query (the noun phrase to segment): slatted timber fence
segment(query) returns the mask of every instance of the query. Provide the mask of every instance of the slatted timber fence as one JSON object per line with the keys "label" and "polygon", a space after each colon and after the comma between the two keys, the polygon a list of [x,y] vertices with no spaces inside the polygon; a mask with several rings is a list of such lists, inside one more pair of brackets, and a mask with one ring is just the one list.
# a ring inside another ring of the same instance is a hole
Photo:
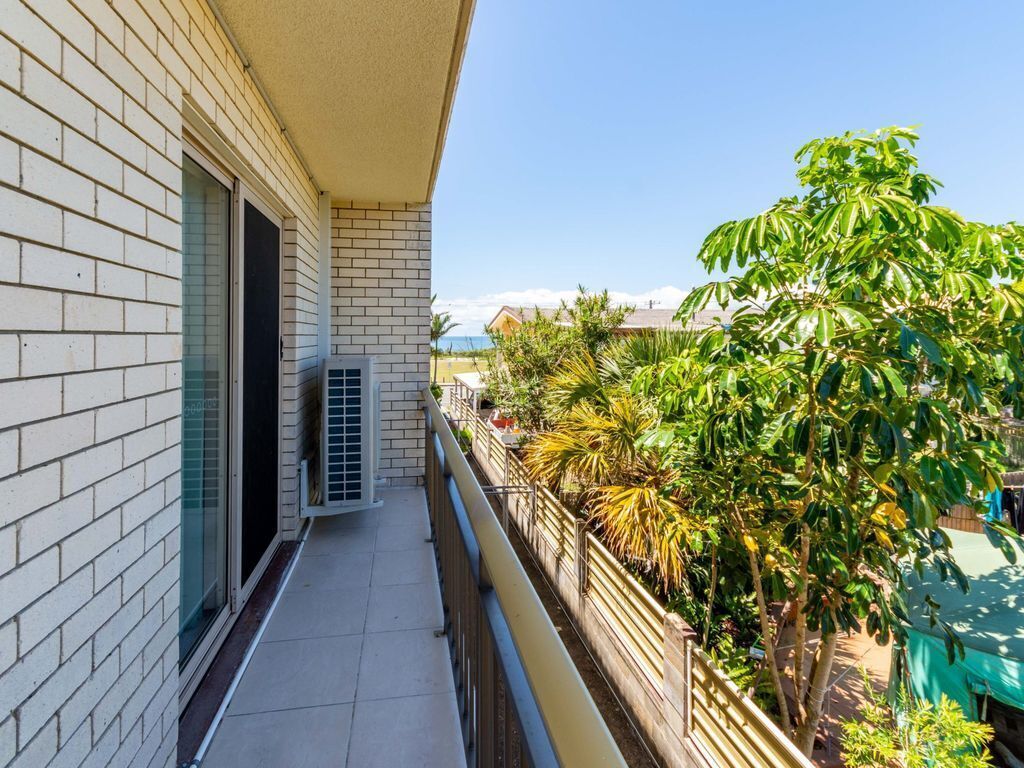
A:
{"label": "slatted timber fence", "polygon": [[734,768],[808,768],[812,765],[758,707],[743,694],[699,647],[693,632],[677,614],[667,612],[651,592],[625,569],[573,512],[566,508],[550,490],[532,483],[521,460],[503,443],[500,435],[461,398],[450,398],[449,418],[473,433],[471,453],[494,488],[503,488],[503,511],[518,530],[644,738],[665,765]]}

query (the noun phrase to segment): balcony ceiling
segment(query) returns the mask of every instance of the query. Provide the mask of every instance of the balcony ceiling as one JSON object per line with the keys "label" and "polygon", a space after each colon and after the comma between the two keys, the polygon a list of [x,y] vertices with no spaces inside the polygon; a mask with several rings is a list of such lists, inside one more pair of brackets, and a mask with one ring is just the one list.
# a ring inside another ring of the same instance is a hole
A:
{"label": "balcony ceiling", "polygon": [[473,5],[472,0],[216,0],[215,6],[259,80],[321,189],[330,191],[332,198],[392,202],[424,202],[430,199],[439,162]]}

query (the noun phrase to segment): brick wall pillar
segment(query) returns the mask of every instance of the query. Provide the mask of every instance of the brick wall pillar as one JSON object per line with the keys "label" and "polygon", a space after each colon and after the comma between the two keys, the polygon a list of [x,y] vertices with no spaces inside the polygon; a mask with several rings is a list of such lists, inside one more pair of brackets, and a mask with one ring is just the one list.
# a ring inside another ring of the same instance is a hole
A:
{"label": "brick wall pillar", "polygon": [[431,212],[428,204],[399,203],[395,204],[333,201],[331,216],[332,246],[331,277],[331,354],[373,355],[376,359],[375,371],[382,385],[381,404],[381,471],[391,484],[422,484],[424,469],[424,446],[421,392],[429,383],[430,267]]}

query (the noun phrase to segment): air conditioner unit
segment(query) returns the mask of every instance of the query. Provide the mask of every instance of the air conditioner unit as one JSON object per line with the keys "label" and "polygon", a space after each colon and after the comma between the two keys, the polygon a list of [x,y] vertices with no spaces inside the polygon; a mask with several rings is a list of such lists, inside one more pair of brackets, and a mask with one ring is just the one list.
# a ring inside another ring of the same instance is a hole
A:
{"label": "air conditioner unit", "polygon": [[324,361],[321,375],[320,504],[314,507],[308,504],[307,462],[301,464],[301,515],[305,517],[337,514],[380,506],[383,501],[376,499],[375,486],[379,472],[380,450],[380,385],[373,377],[373,358],[369,356],[337,356]]}

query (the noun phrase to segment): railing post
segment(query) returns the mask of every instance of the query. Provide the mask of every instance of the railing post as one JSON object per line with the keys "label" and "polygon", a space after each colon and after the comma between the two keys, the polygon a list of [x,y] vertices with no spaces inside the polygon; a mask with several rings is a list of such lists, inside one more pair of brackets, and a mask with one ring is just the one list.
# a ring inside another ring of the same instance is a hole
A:
{"label": "railing post", "polygon": [[589,549],[587,541],[586,520],[582,519],[576,519],[574,525],[575,530],[574,543],[574,557],[576,565],[577,588],[581,599],[586,595],[589,584]]}
{"label": "railing post", "polygon": [[666,741],[679,743],[679,765],[685,765],[683,761],[687,752],[684,743],[689,733],[691,710],[691,663],[690,652],[692,644],[696,641],[696,632],[677,614],[670,612],[665,614],[664,625],[665,635],[663,679],[664,722]]}
{"label": "railing post", "polygon": [[503,484],[504,488],[502,496],[503,528],[507,536],[509,532],[509,519],[510,515],[509,502],[509,493],[508,489],[509,483],[509,454],[510,450],[509,446],[504,445]]}
{"label": "railing post", "polygon": [[491,463],[491,448],[492,442],[490,438],[489,427],[490,426],[486,425],[481,431],[485,434],[486,450],[486,463],[489,467]]}
{"label": "railing post", "polygon": [[535,546],[536,542],[534,538],[536,527],[537,510],[538,500],[537,483],[530,483],[532,490],[530,497],[529,533],[528,538],[531,546]]}

